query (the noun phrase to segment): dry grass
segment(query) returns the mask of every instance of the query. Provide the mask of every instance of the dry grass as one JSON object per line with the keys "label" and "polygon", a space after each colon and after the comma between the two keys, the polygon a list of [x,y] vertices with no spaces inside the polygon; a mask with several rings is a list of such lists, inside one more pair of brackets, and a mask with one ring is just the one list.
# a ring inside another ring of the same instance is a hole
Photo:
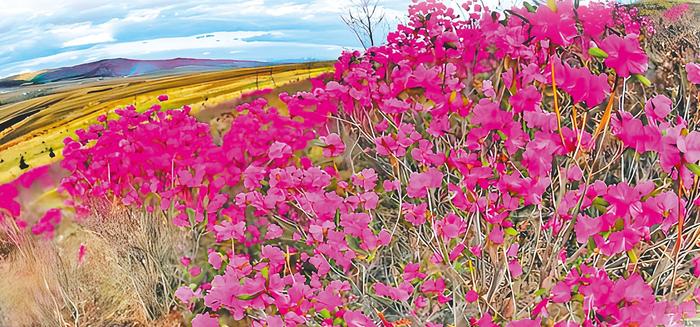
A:
{"label": "dry grass", "polygon": [[[173,294],[182,281],[178,261],[181,252],[187,250],[172,245],[186,246],[192,243],[162,216],[127,210],[123,208],[114,208],[109,210],[96,211],[79,225],[75,224],[54,241],[39,240],[13,226],[6,226],[0,245],[0,274],[5,277],[0,280],[0,326],[174,326],[183,325],[181,315],[171,311],[176,305]],[[78,263],[78,250],[81,244],[86,244],[87,252],[82,263]]]}

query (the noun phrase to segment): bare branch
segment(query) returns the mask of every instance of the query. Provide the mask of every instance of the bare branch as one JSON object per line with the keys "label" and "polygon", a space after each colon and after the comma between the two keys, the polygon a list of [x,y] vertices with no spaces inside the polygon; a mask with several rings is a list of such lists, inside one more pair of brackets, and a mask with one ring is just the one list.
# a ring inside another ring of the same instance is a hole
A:
{"label": "bare branch", "polygon": [[341,16],[342,21],[346,24],[355,35],[360,42],[364,49],[375,46],[384,27],[385,15],[380,5],[379,0],[352,0],[347,15]]}

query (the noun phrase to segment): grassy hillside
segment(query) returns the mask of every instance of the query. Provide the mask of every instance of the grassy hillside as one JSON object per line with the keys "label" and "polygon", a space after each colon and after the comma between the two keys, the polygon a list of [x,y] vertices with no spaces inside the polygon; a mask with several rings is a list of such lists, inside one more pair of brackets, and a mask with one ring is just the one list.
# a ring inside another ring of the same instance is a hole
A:
{"label": "grassy hillside", "polygon": [[124,78],[23,87],[11,92],[0,94],[0,117],[0,183],[8,182],[21,174],[24,168],[43,165],[58,161],[61,157],[64,138],[73,135],[74,131],[94,123],[99,115],[112,113],[114,109],[132,104],[140,108],[146,108],[157,102],[156,97],[160,94],[168,94],[171,100],[163,103],[164,108],[176,108],[189,103],[193,108],[193,113],[197,114],[207,108],[220,109],[245,92],[257,89],[282,86],[286,84],[298,82],[331,70],[331,62],[322,62],[307,64],[295,64],[177,75],[173,76],[151,76]]}

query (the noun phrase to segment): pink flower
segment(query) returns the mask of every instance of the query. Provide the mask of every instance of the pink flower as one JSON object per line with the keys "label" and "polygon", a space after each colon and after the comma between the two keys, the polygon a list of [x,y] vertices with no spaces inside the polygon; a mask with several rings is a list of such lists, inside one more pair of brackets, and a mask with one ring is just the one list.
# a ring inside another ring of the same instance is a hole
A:
{"label": "pink flower", "polygon": [[487,312],[485,312],[482,316],[476,323],[477,326],[482,327],[495,327],[500,326],[493,323],[493,319],[491,315]]}
{"label": "pink flower", "polygon": [[238,240],[243,238],[246,227],[244,220],[235,224],[229,221],[224,221],[219,225],[215,226],[214,229],[217,233],[217,237],[223,240],[235,239]]}
{"label": "pink flower", "polygon": [[561,303],[568,302],[571,298],[571,287],[564,282],[559,282],[551,289],[552,299],[551,297],[552,302],[557,303]]}
{"label": "pink flower", "polygon": [[404,267],[403,274],[403,279],[406,281],[412,281],[415,279],[422,279],[426,277],[426,274],[420,272],[420,264],[418,263],[409,263]]}
{"label": "pink flower", "polygon": [[265,239],[270,240],[276,239],[282,236],[283,232],[282,228],[275,224],[270,224],[267,229],[267,232],[265,236]]}
{"label": "pink flower", "polygon": [[285,325],[283,320],[281,317],[274,315],[269,315],[265,320],[267,324],[267,327],[285,327]]}
{"label": "pink flower", "polygon": [[581,215],[576,222],[574,228],[576,236],[578,242],[582,244],[588,241],[589,237],[597,234],[602,231],[602,223],[600,218],[592,218],[585,215]]}
{"label": "pink flower", "polygon": [[157,97],[158,101],[163,102],[168,100],[169,99],[168,95],[164,94],[162,94]]}
{"label": "pink flower", "polygon": [[367,168],[369,169],[364,169],[358,174],[352,176],[352,180],[355,185],[362,187],[366,191],[373,190],[379,177],[377,175],[373,168]]}
{"label": "pink flower", "polygon": [[214,269],[220,269],[222,264],[222,260],[221,256],[218,252],[214,251],[212,251],[208,256],[208,261]]}
{"label": "pink flower", "polygon": [[466,293],[465,298],[465,299],[468,303],[472,303],[478,300],[479,296],[479,295],[475,290],[471,289]]}
{"label": "pink flower", "polygon": [[539,91],[533,86],[531,85],[526,88],[519,90],[515,95],[511,96],[509,100],[513,108],[513,111],[517,113],[521,112],[525,112],[536,111],[539,107],[542,97]]}
{"label": "pink flower", "polygon": [[692,272],[695,277],[700,277],[700,257],[697,257],[692,260],[693,268]]}
{"label": "pink flower", "polygon": [[445,282],[443,278],[436,278],[438,279],[433,279],[425,281],[422,285],[421,287],[421,291],[425,293],[433,293],[440,294],[444,292],[445,288]]}
{"label": "pink flower", "polygon": [[343,320],[347,325],[349,327],[366,327],[364,326],[372,327],[376,325],[372,320],[360,312],[348,310],[344,312],[343,316]]}
{"label": "pink flower", "polygon": [[685,136],[679,138],[677,142],[678,148],[684,155],[684,157],[687,162],[694,163],[700,160],[700,132],[696,131],[693,131]]}
{"label": "pink flower", "polygon": [[605,99],[609,90],[608,80],[605,74],[594,75],[586,68],[574,68],[565,63],[561,63],[556,57],[555,66],[555,74],[557,85],[568,93],[576,103],[583,102],[590,108],[598,105]]}
{"label": "pink flower", "polygon": [[86,245],[82,243],[81,243],[79,247],[77,258],[78,262],[79,265],[83,263],[86,253]]}
{"label": "pink flower", "polygon": [[457,215],[453,213],[449,213],[442,219],[435,221],[435,227],[437,230],[437,234],[443,238],[443,240],[448,241],[466,232],[466,227],[467,225],[465,221]]}
{"label": "pink flower", "polygon": [[269,158],[272,160],[282,158],[291,154],[292,153],[292,149],[291,148],[288,144],[276,141],[270,146],[268,153]]}
{"label": "pink flower", "polygon": [[700,64],[694,63],[689,63],[685,65],[687,76],[687,77],[690,82],[694,84],[700,84]]}
{"label": "pink flower", "polygon": [[614,69],[620,77],[627,77],[633,74],[642,74],[647,70],[648,64],[648,57],[640,46],[637,34],[626,35],[624,39],[616,35],[610,35],[601,42],[600,48],[606,52],[608,56],[605,60],[605,64],[609,67]]}
{"label": "pink flower", "polygon": [[671,99],[664,95],[658,95],[648,100],[645,106],[645,113],[649,120],[655,122],[659,121],[663,121],[668,115],[671,111],[672,103]]}
{"label": "pink flower", "polygon": [[402,285],[403,287],[398,288],[385,285],[381,283],[375,283],[373,287],[375,292],[377,295],[387,297],[397,301],[407,301],[413,291],[413,288],[410,283],[406,283]]}
{"label": "pink flower", "polygon": [[574,102],[583,102],[590,108],[596,106],[605,100],[609,88],[607,75],[603,74],[595,75],[585,68],[573,69],[572,67],[569,77],[569,86],[566,91],[571,95]]}
{"label": "pink flower", "polygon": [[32,233],[36,235],[46,234],[47,237],[52,237],[57,226],[61,221],[62,216],[61,214],[61,210],[56,208],[48,210],[35,225],[31,229]]}
{"label": "pink flower", "polygon": [[339,135],[335,133],[328,134],[330,135],[320,137],[319,140],[324,143],[322,152],[325,157],[332,157],[341,155],[345,150],[345,145]]}
{"label": "pink flower", "polygon": [[496,244],[502,244],[504,240],[504,233],[503,229],[499,226],[494,226],[488,236],[489,240],[490,240]]}
{"label": "pink flower", "polygon": [[530,21],[532,24],[532,35],[542,40],[548,40],[555,44],[565,46],[569,45],[577,34],[576,23],[571,8],[560,8],[556,12],[545,5],[540,5],[535,13],[530,14]]}
{"label": "pink flower", "polygon": [[261,181],[265,178],[266,168],[260,167],[253,165],[249,165],[243,173],[243,184],[248,190],[252,190],[256,188],[261,186]]}
{"label": "pink flower", "polygon": [[597,2],[591,2],[586,6],[579,7],[577,11],[579,18],[582,22],[584,31],[587,35],[597,39],[605,30],[605,28],[613,25],[612,11],[607,3]]}
{"label": "pink flower", "polygon": [[512,278],[516,278],[523,274],[522,268],[517,259],[513,259],[508,262],[508,268],[511,274]]}
{"label": "pink flower", "polygon": [[205,314],[199,314],[195,316],[195,317],[192,321],[192,327],[219,327],[219,324],[218,319],[212,316],[208,313],[203,313]]}
{"label": "pink flower", "polygon": [[427,207],[427,203],[423,203],[416,205],[409,203],[404,203],[402,206],[402,212],[404,215],[404,219],[409,222],[415,226],[418,226],[424,224],[426,220]]}
{"label": "pink flower", "polygon": [[[662,147],[661,142],[661,132],[657,127],[650,125],[644,126],[642,121],[634,117],[628,112],[622,112],[611,119],[611,126],[613,134],[621,140],[625,145],[634,149],[639,153],[643,153],[647,151],[658,151]],[[652,113],[652,115],[658,115],[658,113]]]}
{"label": "pink flower", "polygon": [[188,306],[192,304],[192,299],[201,297],[201,291],[197,289],[197,292],[192,291],[192,289],[188,286],[181,286],[175,291],[174,295],[181,301]]}
{"label": "pink flower", "polygon": [[421,173],[412,172],[409,178],[409,182],[407,186],[407,195],[412,198],[417,198],[427,196],[429,190],[440,187],[442,183],[443,173],[435,167],[428,169],[428,171]]}
{"label": "pink flower", "polygon": [[523,319],[509,322],[506,326],[509,327],[525,327],[540,326],[542,318],[538,318],[534,320],[532,319]]}
{"label": "pink flower", "polygon": [[392,191],[397,190],[400,188],[400,182],[397,180],[384,180],[382,183],[382,185],[384,189],[384,191],[388,192]]}

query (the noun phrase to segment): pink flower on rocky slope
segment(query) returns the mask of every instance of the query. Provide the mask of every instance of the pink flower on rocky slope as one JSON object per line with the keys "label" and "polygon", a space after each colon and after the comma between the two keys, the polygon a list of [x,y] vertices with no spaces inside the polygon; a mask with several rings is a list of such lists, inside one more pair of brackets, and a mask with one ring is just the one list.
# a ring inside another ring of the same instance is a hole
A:
{"label": "pink flower on rocky slope", "polygon": [[345,151],[345,145],[338,134],[332,132],[330,135],[324,136],[319,137],[319,139],[323,144],[323,155],[326,157],[332,157],[340,155]]}
{"label": "pink flower on rocky slope", "polygon": [[281,142],[275,141],[270,147],[268,153],[270,159],[272,160],[282,158],[292,153],[292,149],[291,148],[288,144]]}
{"label": "pink flower on rocky slope", "polygon": [[429,189],[434,188],[438,188],[442,183],[443,173],[436,168],[430,168],[427,172],[421,173],[411,173],[409,182],[407,186],[407,193],[409,197],[416,198],[423,197],[427,195]]}
{"label": "pink flower on rocky slope", "polygon": [[648,60],[647,56],[639,44],[639,38],[635,35],[627,35],[624,39],[616,35],[610,35],[601,42],[600,48],[606,52],[608,56],[604,61],[607,66],[614,69],[620,77],[628,77],[632,74],[642,74],[648,69]]}
{"label": "pink flower on rocky slope", "polygon": [[700,64],[694,63],[689,63],[684,67],[686,68],[687,76],[688,80],[692,83],[696,84],[700,84]]}
{"label": "pink flower on rocky slope", "polygon": [[205,314],[198,314],[192,321],[192,327],[217,327],[219,326],[218,319],[214,317],[207,313],[203,313]]}

